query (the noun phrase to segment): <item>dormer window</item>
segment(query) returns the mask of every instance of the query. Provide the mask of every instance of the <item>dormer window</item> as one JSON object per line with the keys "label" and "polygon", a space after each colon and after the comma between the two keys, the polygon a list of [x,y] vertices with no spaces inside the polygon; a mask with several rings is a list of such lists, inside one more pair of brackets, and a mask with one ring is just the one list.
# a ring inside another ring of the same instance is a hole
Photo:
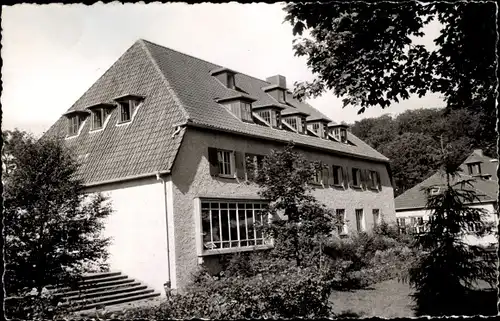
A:
{"label": "dormer window", "polygon": [[231,89],[236,89],[235,76],[236,72],[230,69],[226,68],[221,68],[211,71],[211,75],[217,78],[226,88]]}
{"label": "dormer window", "polygon": [[79,130],[81,121],[79,116],[78,115],[74,115],[69,118],[68,135],[69,136],[73,136],[77,135]]}
{"label": "dormer window", "polygon": [[250,103],[241,101],[241,119],[244,121],[251,122],[253,121],[252,114],[252,108]]}
{"label": "dormer window", "polygon": [[331,126],[331,132],[334,138],[339,142],[344,143],[348,143],[347,136],[347,126],[342,124],[341,125],[337,125]]}
{"label": "dormer window", "polygon": [[68,137],[77,136],[84,121],[88,114],[88,112],[82,111],[72,111],[65,114],[68,120],[68,128],[67,126]]}
{"label": "dormer window", "polygon": [[119,107],[119,117],[118,124],[127,123],[131,122],[137,109],[144,98],[144,97],[136,95],[127,95],[114,99],[118,103]]}
{"label": "dormer window", "polygon": [[91,125],[92,123],[91,129],[94,130],[100,129],[103,127],[104,119],[104,110],[101,108],[92,111],[92,120]]}
{"label": "dormer window", "polygon": [[327,125],[325,122],[321,121],[314,121],[316,122],[311,122],[310,129],[313,132],[318,136],[325,139],[327,138]]}
{"label": "dormer window", "polygon": [[241,94],[236,96],[220,99],[216,101],[221,104],[239,119],[246,122],[253,122],[252,106],[252,102],[256,100],[256,99],[246,95]]}
{"label": "dormer window", "polygon": [[477,163],[471,163],[467,164],[468,168],[469,175],[481,175],[481,167],[480,162],[475,162]]}
{"label": "dormer window", "polygon": [[292,128],[296,130],[298,133],[302,134],[306,134],[307,132],[306,114],[305,114],[301,112],[292,112],[288,111],[287,113],[286,111],[284,116],[283,114],[283,121]]}
{"label": "dormer window", "polygon": [[265,109],[259,110],[255,113],[260,117],[269,125],[274,128],[281,128],[281,120],[280,111],[276,109],[272,108],[268,108],[270,109]]}

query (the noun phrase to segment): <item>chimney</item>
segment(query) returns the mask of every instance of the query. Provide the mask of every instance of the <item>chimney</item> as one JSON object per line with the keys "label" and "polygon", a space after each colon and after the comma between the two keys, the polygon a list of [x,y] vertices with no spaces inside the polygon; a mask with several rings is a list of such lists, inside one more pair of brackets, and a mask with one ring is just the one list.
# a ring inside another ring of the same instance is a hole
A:
{"label": "chimney", "polygon": [[483,152],[482,149],[476,149],[473,151],[476,155],[477,154],[482,157],[483,156]]}
{"label": "chimney", "polygon": [[282,88],[286,89],[286,79],[284,76],[280,75],[276,75],[266,78],[267,83],[268,82],[272,84],[270,85],[277,85]]}

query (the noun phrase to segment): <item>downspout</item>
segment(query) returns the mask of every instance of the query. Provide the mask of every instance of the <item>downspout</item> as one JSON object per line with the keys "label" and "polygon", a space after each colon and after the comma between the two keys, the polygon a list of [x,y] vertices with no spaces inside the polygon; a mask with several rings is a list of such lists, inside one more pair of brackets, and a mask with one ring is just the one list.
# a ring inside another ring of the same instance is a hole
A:
{"label": "downspout", "polygon": [[171,264],[170,255],[169,234],[169,224],[168,217],[167,196],[167,189],[165,180],[161,177],[160,172],[157,172],[156,176],[157,180],[161,180],[163,185],[164,193],[164,203],[165,209],[166,227],[167,256],[168,268],[168,280],[164,285],[165,290],[167,298],[170,294],[171,290]]}

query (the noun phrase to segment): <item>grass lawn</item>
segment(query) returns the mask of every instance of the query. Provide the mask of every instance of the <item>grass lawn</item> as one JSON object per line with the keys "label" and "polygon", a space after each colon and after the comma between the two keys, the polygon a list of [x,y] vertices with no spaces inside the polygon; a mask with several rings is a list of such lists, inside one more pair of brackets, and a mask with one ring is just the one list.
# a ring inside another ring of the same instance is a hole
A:
{"label": "grass lawn", "polygon": [[330,301],[336,314],[342,314],[363,317],[380,317],[385,318],[408,317],[413,317],[414,313],[412,309],[413,303],[410,295],[412,292],[408,284],[401,283],[394,279],[379,283],[367,289],[351,291],[336,291],[331,294]]}

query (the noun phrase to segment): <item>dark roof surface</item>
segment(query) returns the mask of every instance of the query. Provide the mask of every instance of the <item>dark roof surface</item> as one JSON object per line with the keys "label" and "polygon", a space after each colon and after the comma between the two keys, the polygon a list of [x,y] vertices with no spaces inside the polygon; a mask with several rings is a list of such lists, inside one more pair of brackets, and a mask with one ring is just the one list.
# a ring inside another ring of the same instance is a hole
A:
{"label": "dark roof surface", "polygon": [[[471,153],[471,154],[461,166],[462,171],[458,177],[453,180],[455,182],[459,180],[463,180],[474,179],[473,186],[478,195],[482,195],[479,199],[484,202],[492,202],[497,200],[497,195],[499,187],[496,172],[496,165],[499,163],[491,162],[492,158],[487,157],[475,151]],[[446,184],[446,178],[439,172],[436,173],[407,191],[395,198],[395,210],[424,208],[426,204],[426,196],[422,188],[424,188],[437,185],[437,186]],[[480,161],[482,173],[491,175],[491,179],[481,179],[481,178],[468,175],[467,163],[472,157],[476,161]]]}
{"label": "dark roof surface", "polygon": [[[109,181],[170,170],[182,140],[185,129],[173,136],[176,124],[187,124],[261,138],[282,141],[293,141],[297,144],[353,156],[385,162],[387,158],[350,133],[348,138],[355,146],[255,124],[245,123],[236,118],[215,100],[241,94],[241,92],[227,88],[211,75],[212,71],[223,67],[144,40],[138,40],[78,99],[68,111],[79,111],[100,103],[113,103],[114,98],[131,94],[145,97],[132,122],[126,125],[116,125],[119,116],[116,109],[112,112],[107,124],[103,130],[90,133],[90,117],[86,120],[78,137],[66,139],[67,144],[82,158],[82,177],[87,184]],[[238,72],[235,76],[236,86],[257,100],[254,105],[278,104],[276,100],[261,89],[271,83]],[[308,104],[297,101],[287,92],[287,110],[298,110],[309,114],[308,119],[321,118],[328,118]],[[66,118],[62,116],[45,134],[66,136]]]}

